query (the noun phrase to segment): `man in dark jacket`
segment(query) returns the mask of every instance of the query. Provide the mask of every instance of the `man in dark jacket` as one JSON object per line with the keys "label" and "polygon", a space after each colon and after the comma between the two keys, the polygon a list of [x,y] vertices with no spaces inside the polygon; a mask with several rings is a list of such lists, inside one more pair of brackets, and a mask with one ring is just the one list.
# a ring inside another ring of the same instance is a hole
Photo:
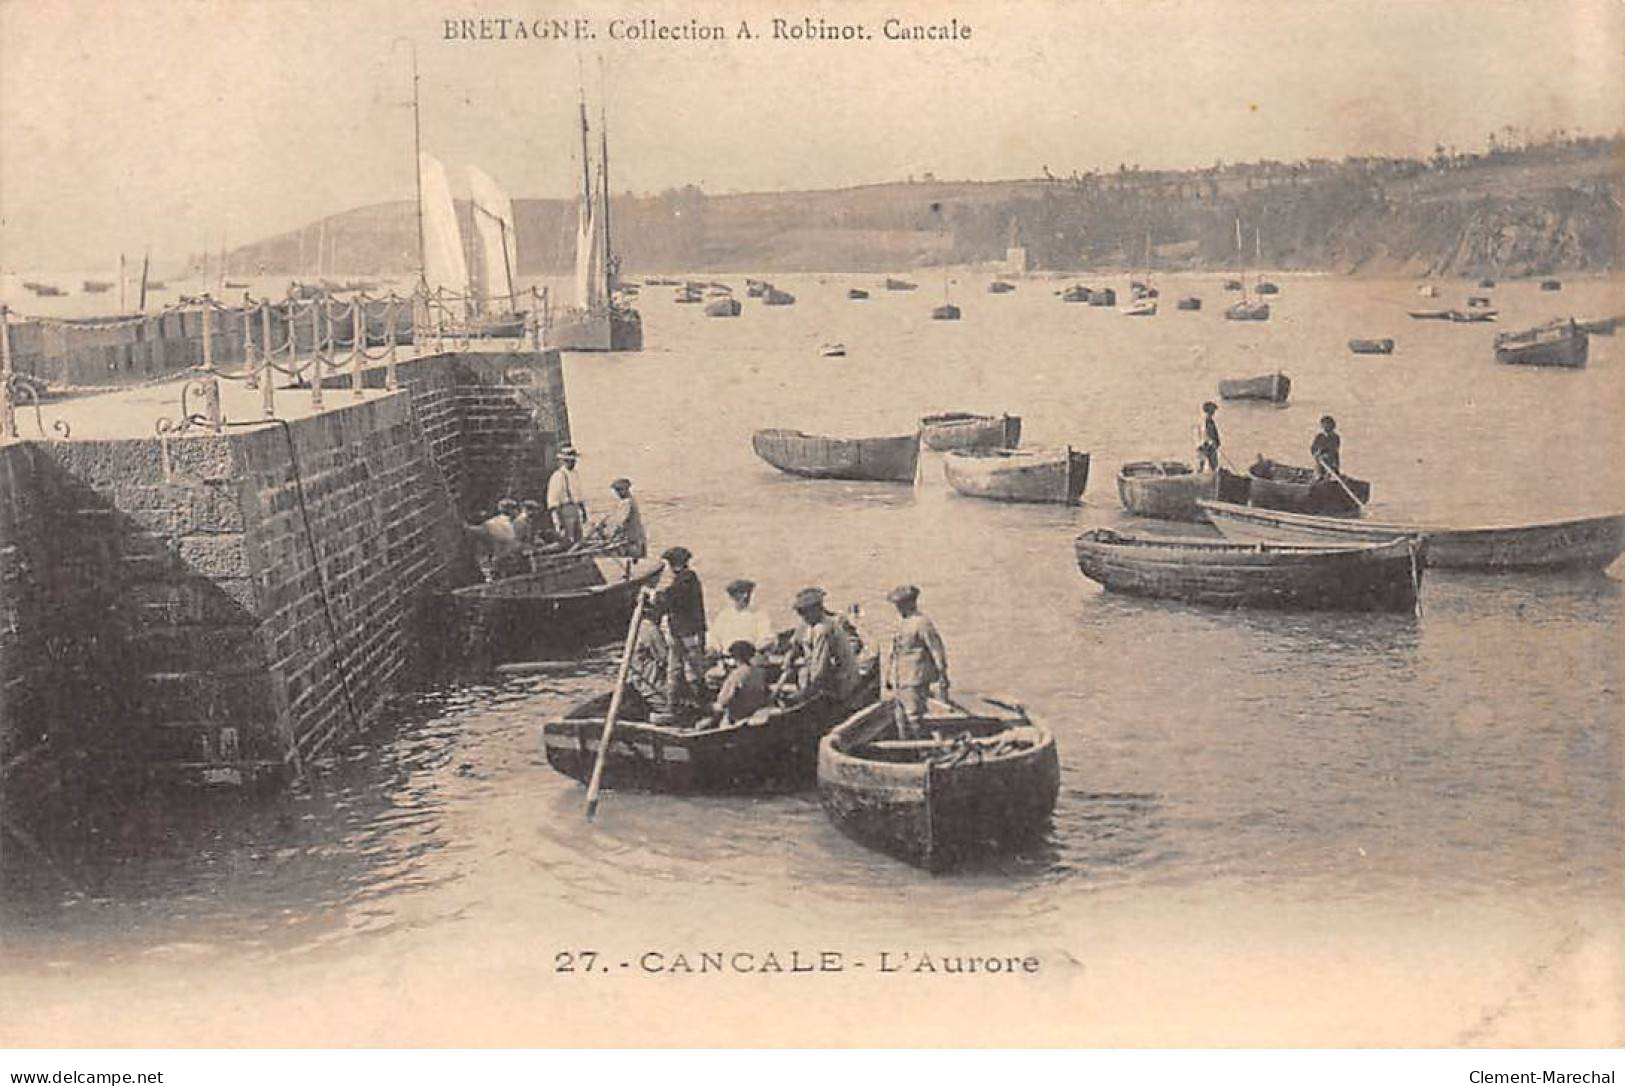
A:
{"label": "man in dark jacket", "polygon": [[687,548],[676,545],[661,554],[665,567],[649,600],[655,615],[664,620],[671,656],[668,671],[668,686],[673,707],[683,700],[704,705],[704,655],[706,620],[702,585],[697,575],[689,566],[692,555]]}

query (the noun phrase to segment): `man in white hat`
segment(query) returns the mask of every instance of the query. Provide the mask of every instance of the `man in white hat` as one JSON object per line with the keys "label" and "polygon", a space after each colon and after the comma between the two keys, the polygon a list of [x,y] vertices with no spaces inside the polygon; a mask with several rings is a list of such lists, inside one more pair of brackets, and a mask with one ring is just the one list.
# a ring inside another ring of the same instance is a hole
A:
{"label": "man in white hat", "polygon": [[549,479],[546,496],[547,507],[560,537],[571,547],[580,542],[586,517],[586,510],[581,485],[575,470],[578,454],[572,446],[566,445],[558,452],[559,466]]}
{"label": "man in white hat", "polygon": [[922,724],[927,712],[930,686],[938,685],[942,698],[947,699],[949,690],[948,667],[944,644],[933,622],[916,608],[920,589],[913,585],[900,585],[888,594],[888,600],[894,604],[900,616],[900,623],[886,651],[882,669],[881,697],[893,699],[901,738],[915,738],[923,734]]}

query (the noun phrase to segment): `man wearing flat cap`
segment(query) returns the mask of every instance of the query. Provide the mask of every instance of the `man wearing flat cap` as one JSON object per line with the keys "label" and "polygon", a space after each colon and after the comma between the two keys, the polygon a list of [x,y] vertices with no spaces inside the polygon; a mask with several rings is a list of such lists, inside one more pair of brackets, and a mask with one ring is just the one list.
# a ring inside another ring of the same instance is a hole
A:
{"label": "man wearing flat cap", "polygon": [[792,604],[799,620],[794,636],[793,651],[803,662],[798,685],[798,698],[803,701],[819,694],[845,701],[862,681],[856,659],[856,651],[844,625],[824,607],[825,594],[821,588],[809,587],[797,593]]}
{"label": "man wearing flat cap", "polygon": [[560,537],[571,547],[581,542],[586,514],[586,509],[580,482],[575,470],[578,454],[572,446],[566,445],[558,451],[559,466],[549,479],[546,495],[547,507]]}
{"label": "man wearing flat cap", "polygon": [[687,695],[689,701],[704,701],[704,652],[706,625],[702,585],[697,575],[689,566],[692,555],[686,547],[676,546],[665,550],[661,557],[666,566],[649,598],[649,606],[658,619],[664,621],[671,655],[668,671],[671,704],[675,706]]}
{"label": "man wearing flat cap", "polygon": [[638,505],[631,492],[632,486],[630,479],[620,477],[610,483],[617,500],[610,512],[596,522],[582,538],[581,547],[598,550],[609,555],[641,560],[647,553],[647,537]]}
{"label": "man wearing flat cap", "polygon": [[718,611],[707,629],[707,647],[714,654],[727,653],[734,642],[743,640],[762,650],[773,644],[777,636],[770,618],[751,605],[755,583],[747,579],[734,579],[725,588],[730,601]]}
{"label": "man wearing flat cap", "polygon": [[890,696],[894,704],[900,735],[906,739],[922,736],[930,686],[938,685],[942,699],[947,699],[949,691],[948,666],[944,644],[933,622],[916,608],[920,589],[912,585],[901,585],[889,592],[887,598],[897,609],[900,621],[886,652],[882,667],[881,696],[883,700]]}

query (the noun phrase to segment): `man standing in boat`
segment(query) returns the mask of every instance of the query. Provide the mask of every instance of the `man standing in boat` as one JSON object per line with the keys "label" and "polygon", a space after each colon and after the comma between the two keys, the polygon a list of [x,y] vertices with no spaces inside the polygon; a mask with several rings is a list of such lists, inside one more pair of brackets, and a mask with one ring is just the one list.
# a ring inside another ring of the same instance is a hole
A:
{"label": "man standing in boat", "polygon": [[948,665],[944,644],[933,622],[917,608],[919,588],[913,585],[901,585],[891,591],[886,598],[895,605],[901,620],[888,648],[882,665],[881,698],[893,700],[900,735],[906,739],[919,737],[923,732],[923,721],[927,712],[929,690],[936,685],[944,701],[949,695]]}
{"label": "man standing in boat", "polygon": [[1215,418],[1218,405],[1210,400],[1201,404],[1204,417],[1199,426],[1198,471],[1217,471],[1219,464],[1220,435]]}
{"label": "man standing in boat", "polygon": [[616,503],[613,509],[596,523],[581,539],[580,546],[584,549],[600,549],[606,554],[640,560],[647,554],[647,536],[642,521],[640,508],[631,493],[631,481],[621,476],[612,482],[611,487],[616,496]]}
{"label": "man standing in boat", "polygon": [[677,546],[667,549],[661,556],[666,566],[650,596],[650,605],[657,616],[664,617],[670,652],[667,682],[670,701],[675,708],[687,693],[692,700],[704,701],[704,652],[706,625],[702,585],[696,573],[690,568],[691,552],[685,547]]}
{"label": "man standing in boat", "polygon": [[842,701],[854,692],[860,681],[854,645],[844,625],[823,606],[826,596],[821,588],[809,587],[798,592],[792,605],[800,621],[795,631],[792,652],[803,661],[797,690],[798,700],[804,701],[822,694]]}
{"label": "man standing in boat", "polygon": [[558,452],[559,466],[549,479],[546,496],[547,506],[559,535],[567,544],[574,546],[581,541],[587,509],[582,498],[583,491],[575,470],[578,455],[572,446],[566,445]]}
{"label": "man standing in boat", "polygon": [[1327,415],[1320,418],[1321,432],[1315,435],[1310,450],[1316,465],[1317,477],[1325,478],[1328,473],[1337,474],[1341,471],[1340,458],[1341,438],[1336,429],[1336,421],[1332,416]]}

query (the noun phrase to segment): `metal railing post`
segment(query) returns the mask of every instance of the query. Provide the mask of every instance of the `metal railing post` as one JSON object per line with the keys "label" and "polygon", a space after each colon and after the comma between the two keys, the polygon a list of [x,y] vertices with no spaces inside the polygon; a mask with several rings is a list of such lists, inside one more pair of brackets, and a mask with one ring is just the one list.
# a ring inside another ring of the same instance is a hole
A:
{"label": "metal railing post", "polygon": [[351,300],[352,341],[351,364],[352,372],[353,396],[357,399],[364,398],[363,386],[364,346],[368,337],[367,333],[365,311],[358,297]]}
{"label": "metal railing post", "polygon": [[270,304],[268,299],[262,299],[261,304],[262,352],[261,378],[260,383],[263,418],[270,419],[275,417],[274,390],[273,350],[271,344],[271,323]]}
{"label": "metal railing post", "polygon": [[397,358],[397,297],[392,291],[386,304],[385,318],[386,326],[386,369],[385,386],[388,391],[395,391],[398,387]]}
{"label": "metal railing post", "polygon": [[323,355],[322,348],[321,314],[326,304],[325,295],[311,299],[312,339],[312,356],[310,364],[312,375],[312,406],[317,412],[323,409],[322,370]]}

